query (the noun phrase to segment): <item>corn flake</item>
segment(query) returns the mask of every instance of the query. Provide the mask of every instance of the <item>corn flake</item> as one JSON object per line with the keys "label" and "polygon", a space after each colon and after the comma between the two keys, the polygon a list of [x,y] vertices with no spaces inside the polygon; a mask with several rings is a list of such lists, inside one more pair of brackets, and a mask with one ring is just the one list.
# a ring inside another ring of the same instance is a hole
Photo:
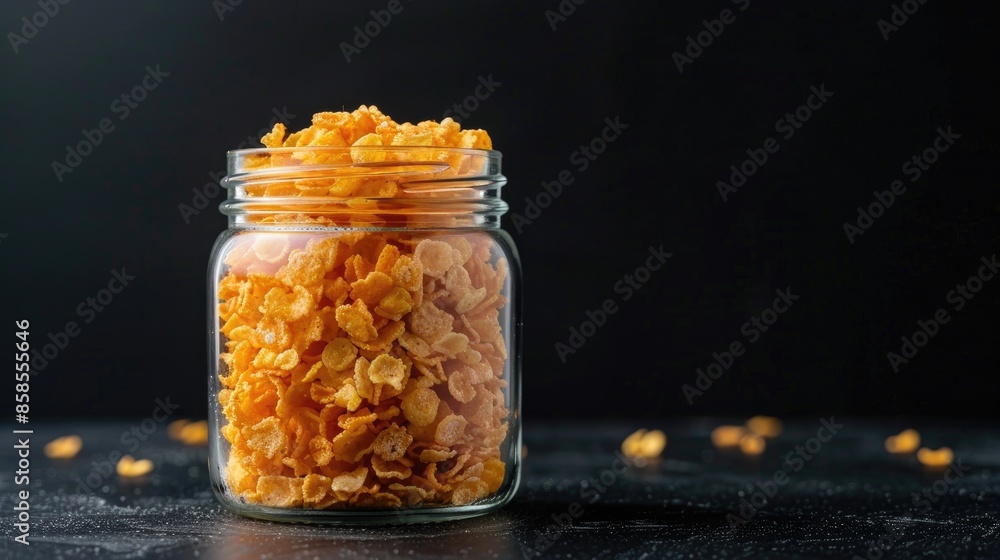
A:
{"label": "corn flake", "polygon": [[418,388],[403,398],[402,405],[402,410],[405,417],[410,423],[416,426],[427,426],[433,423],[436,419],[440,400],[436,393],[432,390],[427,388]]}
{"label": "corn flake", "polygon": [[894,436],[889,436],[885,441],[885,449],[891,453],[903,454],[915,452],[919,448],[921,439],[919,433],[913,429],[907,429]]}
{"label": "corn flake", "polygon": [[259,452],[269,459],[275,457],[280,451],[284,450],[288,443],[288,438],[286,434],[282,429],[281,422],[278,417],[269,417],[261,420],[256,424],[245,429],[243,435],[247,442],[248,447],[253,450]]}
{"label": "corn flake", "polygon": [[44,452],[47,457],[55,459],[68,459],[76,456],[82,448],[82,440],[79,436],[73,435],[59,437],[45,444],[44,448]]}
{"label": "corn flake", "polygon": [[322,353],[322,360],[324,365],[331,371],[343,371],[351,367],[357,355],[357,349],[349,340],[342,338],[335,338],[326,345]]}
{"label": "corn flake", "polygon": [[116,466],[116,471],[118,475],[126,478],[133,477],[140,477],[149,474],[153,469],[153,462],[147,459],[144,459],[136,461],[131,455],[125,455],[119,461]]}
{"label": "corn flake", "polygon": [[330,491],[345,499],[359,490],[363,486],[369,471],[367,467],[362,466],[349,473],[345,473],[332,479],[330,486]]}
{"label": "corn flake", "polygon": [[917,455],[918,461],[923,465],[927,467],[946,467],[951,464],[954,459],[953,451],[949,447],[945,447],[935,450],[924,447],[918,450]]}
{"label": "corn flake", "polygon": [[274,507],[295,507],[303,502],[303,479],[276,475],[265,475],[258,479],[256,491],[260,495],[262,504]]}
{"label": "corn flake", "polygon": [[403,457],[408,447],[413,442],[413,437],[403,428],[394,423],[390,427],[379,433],[374,442],[374,451],[375,455],[386,461],[394,461]]}
{"label": "corn flake", "polygon": [[353,304],[338,306],[336,312],[336,317],[338,325],[353,338],[363,341],[367,341],[378,336],[378,333],[374,326],[374,319],[363,301],[357,299]]}
{"label": "corn flake", "polygon": [[409,329],[414,334],[432,344],[453,330],[454,317],[449,313],[439,308],[431,301],[425,301],[422,305],[416,308],[408,318]]}
{"label": "corn flake", "polygon": [[434,440],[441,445],[454,445],[463,439],[465,429],[469,422],[464,417],[452,414],[443,418],[438,425],[434,435]]}

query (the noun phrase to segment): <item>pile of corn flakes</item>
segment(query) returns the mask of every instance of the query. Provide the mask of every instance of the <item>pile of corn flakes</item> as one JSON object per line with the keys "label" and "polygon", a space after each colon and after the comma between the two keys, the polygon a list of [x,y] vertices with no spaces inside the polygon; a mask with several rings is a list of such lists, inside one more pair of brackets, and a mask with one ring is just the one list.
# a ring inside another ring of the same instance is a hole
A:
{"label": "pile of corn flakes", "polygon": [[[305,166],[327,166],[311,176],[292,173],[296,176],[245,185],[244,192],[247,197],[323,197],[373,199],[405,198],[407,194],[399,185],[407,179],[387,169],[382,173],[371,173],[366,171],[380,166],[413,162],[439,161],[448,168],[431,172],[439,178],[447,178],[468,170],[478,159],[450,148],[491,150],[492,142],[486,131],[477,129],[463,130],[458,123],[447,117],[440,122],[424,121],[417,124],[397,123],[373,106],[362,106],[352,112],[326,112],[314,114],[310,127],[290,134],[283,123],[276,123],[271,132],[262,137],[261,142],[268,148],[305,148],[301,150],[284,150],[254,154],[241,163],[247,171],[271,168],[288,171]],[[404,171],[411,180],[420,171],[411,168]]]}
{"label": "pile of corn flakes", "polygon": [[[218,283],[220,330],[225,337],[218,399],[226,419],[221,431],[230,448],[224,474],[229,490],[247,502],[285,508],[410,507],[424,505],[463,505],[492,496],[503,484],[506,468],[500,449],[507,440],[509,412],[505,402],[507,349],[501,324],[506,313],[507,260],[490,256],[494,241],[485,233],[444,234],[397,231],[331,231],[322,233],[248,232],[235,237],[225,256],[226,274]],[[367,145],[376,141],[389,145],[490,145],[484,131],[459,131],[452,122],[397,125],[373,107],[352,112],[315,114],[311,127],[285,138],[282,124],[261,140],[269,146]]]}

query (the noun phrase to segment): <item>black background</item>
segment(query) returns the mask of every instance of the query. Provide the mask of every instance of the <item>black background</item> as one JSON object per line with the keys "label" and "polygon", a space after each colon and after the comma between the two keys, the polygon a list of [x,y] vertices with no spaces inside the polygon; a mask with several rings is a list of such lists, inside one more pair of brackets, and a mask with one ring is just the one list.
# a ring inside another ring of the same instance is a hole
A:
{"label": "black background", "polygon": [[[400,122],[433,119],[474,92],[481,75],[501,84],[463,124],[487,130],[504,156],[505,198],[517,213],[564,169],[575,181],[520,233],[505,218],[524,263],[524,411],[528,418],[772,413],[995,416],[998,279],[956,313],[945,296],[997,251],[996,34],[985,4],[929,0],[885,41],[876,23],[892,15],[890,2],[809,3],[751,1],[745,12],[730,1],[645,3],[587,0],[553,30],[544,12],[559,9],[557,2],[410,2],[348,63],[341,49],[387,2],[243,2],[220,18],[210,0],[175,2],[108,1],[68,3],[16,53],[7,40],[0,49],[3,118],[0,250],[4,336],[14,343],[14,319],[29,318],[35,349],[73,319],[82,330],[32,381],[33,420],[65,416],[146,415],[157,397],[170,396],[188,416],[206,411],[206,264],[214,239],[227,225],[214,200],[187,224],[179,211],[224,163],[225,152],[267,125],[275,108],[293,112],[292,129],[305,127],[312,112],[374,104]],[[747,341],[740,326],[772,303],[775,290],[788,287],[801,299],[691,406],[680,389],[734,340]],[[910,362],[893,371],[885,355],[943,306],[953,318]],[[898,178],[909,188],[866,233],[850,244],[842,226]],[[781,149],[725,203],[715,185],[770,136]],[[932,144],[937,128],[950,126],[963,137],[914,184],[901,172],[902,163]],[[103,118],[111,118],[116,129],[60,183],[51,166]],[[563,364],[554,347],[609,297],[621,308]],[[674,256],[627,302],[614,292],[615,283],[644,263],[649,247],[661,245]],[[680,72],[671,56],[726,8],[737,13],[718,38]],[[572,152],[601,133],[605,118],[617,117],[629,127],[583,172],[570,159]],[[122,267],[136,279],[87,325],[75,311]],[[170,74],[124,121],[110,109],[114,100],[140,83],[149,64]],[[775,132],[775,122],[807,101],[812,85],[834,94],[788,141]],[[30,0],[7,0],[0,9],[0,31],[17,33],[39,6]]]}

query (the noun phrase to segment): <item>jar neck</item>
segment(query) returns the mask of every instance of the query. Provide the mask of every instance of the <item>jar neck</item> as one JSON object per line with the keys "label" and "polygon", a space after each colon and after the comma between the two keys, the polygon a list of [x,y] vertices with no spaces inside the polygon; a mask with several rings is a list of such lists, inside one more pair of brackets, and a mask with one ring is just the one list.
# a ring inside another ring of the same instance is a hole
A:
{"label": "jar neck", "polygon": [[361,147],[345,148],[309,147],[238,150],[229,153],[228,175],[222,182],[229,195],[219,208],[228,217],[230,228],[341,228],[383,230],[390,229],[499,228],[500,216],[509,209],[499,196],[506,179],[500,172],[500,153],[490,150],[425,147]]}

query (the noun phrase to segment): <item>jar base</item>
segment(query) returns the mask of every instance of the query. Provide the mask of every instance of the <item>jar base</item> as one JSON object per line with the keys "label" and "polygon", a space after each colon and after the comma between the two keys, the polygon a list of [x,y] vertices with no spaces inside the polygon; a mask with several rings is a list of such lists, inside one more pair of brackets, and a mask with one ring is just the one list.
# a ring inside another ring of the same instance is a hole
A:
{"label": "jar base", "polygon": [[429,507],[423,510],[406,509],[396,510],[317,510],[276,508],[264,506],[241,504],[219,496],[220,502],[230,511],[243,517],[272,522],[335,526],[384,526],[456,521],[485,515],[500,509],[509,502],[512,496],[497,502],[477,505]]}

